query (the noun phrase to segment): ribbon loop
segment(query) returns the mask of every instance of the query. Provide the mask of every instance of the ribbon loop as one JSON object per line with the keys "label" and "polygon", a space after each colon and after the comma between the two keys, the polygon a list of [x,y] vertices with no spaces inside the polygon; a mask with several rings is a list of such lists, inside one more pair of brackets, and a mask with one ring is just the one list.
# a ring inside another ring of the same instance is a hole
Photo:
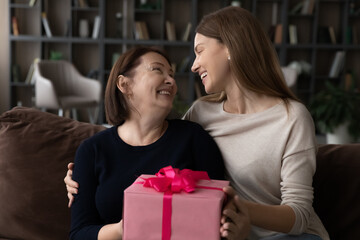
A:
{"label": "ribbon loop", "polygon": [[194,191],[196,186],[196,182],[201,179],[210,180],[209,176],[208,176],[207,172],[203,171],[195,171],[187,169],[180,170],[176,168],[172,168],[170,165],[159,170],[159,172],[155,174],[157,176],[155,177],[144,179],[143,187],[151,187],[160,192],[165,192],[169,191],[173,193],[178,193],[184,191],[188,193]]}

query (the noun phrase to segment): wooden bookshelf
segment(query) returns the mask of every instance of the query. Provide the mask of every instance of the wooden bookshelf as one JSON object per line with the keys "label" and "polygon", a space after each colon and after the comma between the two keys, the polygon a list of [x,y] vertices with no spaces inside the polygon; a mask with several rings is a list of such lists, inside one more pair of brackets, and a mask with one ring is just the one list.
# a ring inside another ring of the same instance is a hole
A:
{"label": "wooden bookshelf", "polygon": [[[10,102],[11,107],[21,104],[23,106],[33,106],[34,87],[24,82],[32,62],[36,58],[49,59],[56,54],[61,54],[61,58],[72,62],[83,75],[87,75],[91,72],[105,87],[113,62],[113,57],[120,54],[130,47],[137,45],[155,45],[164,48],[169,54],[175,65],[179,66],[184,59],[189,56],[193,58],[192,41],[196,24],[202,15],[225,6],[224,1],[216,0],[148,0],[146,6],[141,6],[137,0],[86,0],[86,6],[82,6],[79,1],[69,0],[56,1],[46,0],[38,0],[31,7],[28,0],[9,0],[10,30],[9,42],[11,51],[9,62],[10,73],[14,65],[18,65],[20,72],[20,80],[15,82],[13,77],[10,78]],[[190,104],[195,100],[194,75],[190,73],[189,66],[186,70],[176,75],[179,91],[179,99],[185,103]],[[145,22],[148,30],[148,39],[140,40],[135,39],[134,32],[134,26],[137,21]],[[166,20],[174,23],[177,39],[173,41],[166,39],[165,24]],[[89,37],[79,37],[79,23],[81,19],[89,23]],[[52,33],[52,37],[47,37],[41,18],[43,12],[45,13]],[[101,17],[101,22],[98,36],[94,39],[92,33],[96,16]],[[15,16],[17,18],[19,32],[18,36],[12,33],[11,19]],[[187,41],[182,41],[181,36],[190,22],[192,26]],[[101,111],[100,121],[104,122],[104,113]],[[177,17],[180,12],[182,17]]]}
{"label": "wooden bookshelf", "polygon": [[[33,86],[24,83],[31,64],[35,58],[49,59],[57,53],[61,54],[63,59],[71,61],[84,76],[92,72],[94,77],[105,86],[113,63],[113,57],[136,45],[154,45],[162,47],[167,51],[178,70],[176,74],[177,83],[179,87],[179,99],[185,103],[190,104],[197,98],[196,92],[200,91],[195,87],[198,77],[191,73],[189,66],[194,58],[193,47],[194,29],[202,16],[230,4],[231,0],[148,0],[146,6],[141,6],[137,0],[87,0],[88,5],[84,7],[76,4],[74,0],[55,1],[51,0],[37,0],[33,6],[29,6],[29,0],[9,0],[9,16],[10,32],[9,41],[10,49],[9,70],[10,74],[14,65],[18,65],[20,79],[16,83],[11,75],[10,80],[10,104],[12,108],[18,104],[25,106],[33,106],[32,99],[34,92]],[[301,7],[299,12],[293,12],[295,6],[309,0],[242,0],[241,5],[252,12],[263,23],[266,30],[270,29],[273,25],[282,24],[281,40],[274,45],[278,53],[280,62],[284,66],[296,61],[306,61],[311,67],[309,74],[303,74],[299,76],[296,93],[304,103],[308,104],[316,92],[322,89],[325,80],[342,81],[346,72],[352,71],[355,79],[359,82],[360,70],[358,66],[360,55],[360,1],[344,0],[314,0],[313,10],[303,14]],[[344,65],[343,69],[335,79],[329,79],[329,74],[333,59],[337,51],[345,51]],[[145,40],[136,40],[134,33],[134,26],[137,21],[146,22],[149,38]],[[332,29],[336,39],[336,43],[319,41],[319,29],[324,26]],[[89,25],[89,37],[85,38],[79,35],[79,20],[86,20]],[[174,23],[176,39],[169,42],[166,33],[166,21]],[[47,37],[41,19],[41,12],[45,12],[53,37]],[[100,16],[101,22],[97,38],[91,38],[95,17]],[[289,33],[289,26],[296,27],[296,42],[290,42]],[[19,35],[13,34],[12,17],[17,17]],[[183,34],[189,23],[192,25],[187,41],[182,40]],[[179,69],[186,58],[190,59],[188,66],[180,72]],[[104,113],[101,111],[100,121],[104,122]]]}
{"label": "wooden bookshelf", "polygon": [[[360,55],[360,46],[358,41],[360,26],[360,1],[344,0],[312,0],[313,7],[309,11],[304,11],[303,5],[310,0],[253,0],[252,11],[264,24],[265,29],[269,30],[274,6],[278,8],[276,12],[278,13],[276,23],[283,25],[283,31],[282,42],[275,45],[278,52],[280,63],[284,66],[289,64],[295,61],[299,62],[304,61],[308,63],[311,67],[309,74],[301,74],[298,79],[296,93],[303,102],[308,105],[315,94],[323,88],[325,81],[342,82],[347,71],[353,72],[355,78],[359,83],[360,70],[358,66]],[[337,51],[345,51],[345,56],[342,69],[337,77],[329,77],[329,75],[333,60]],[[297,36],[297,44],[290,44],[289,29],[290,25],[296,26]],[[336,39],[336,43],[332,42],[330,35],[328,40],[324,40],[321,33],[324,28],[330,34],[332,30]],[[353,36],[349,37],[347,32],[350,26]],[[299,5],[303,6],[296,12],[293,11]]]}

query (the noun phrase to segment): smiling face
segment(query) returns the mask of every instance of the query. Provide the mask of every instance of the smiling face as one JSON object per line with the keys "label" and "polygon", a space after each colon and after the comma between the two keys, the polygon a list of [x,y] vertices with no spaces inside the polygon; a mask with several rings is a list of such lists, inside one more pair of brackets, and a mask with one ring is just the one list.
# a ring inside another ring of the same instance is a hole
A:
{"label": "smiling face", "polygon": [[205,90],[208,94],[213,93],[221,92],[225,89],[226,83],[230,77],[230,67],[228,57],[229,55],[227,47],[214,38],[207,37],[201,34],[197,33],[195,36],[194,45],[194,49],[196,57],[193,64],[191,70],[199,75],[205,88]]}
{"label": "smiling face", "polygon": [[151,112],[152,114],[156,111],[161,111],[170,112],[175,95],[177,91],[177,86],[174,77],[174,72],[166,59],[158,53],[153,52],[149,52],[139,58],[140,64],[130,71],[132,72],[131,77],[123,76],[119,76],[118,86],[119,90],[129,97],[128,99],[131,105],[135,108],[137,112],[142,113]]}

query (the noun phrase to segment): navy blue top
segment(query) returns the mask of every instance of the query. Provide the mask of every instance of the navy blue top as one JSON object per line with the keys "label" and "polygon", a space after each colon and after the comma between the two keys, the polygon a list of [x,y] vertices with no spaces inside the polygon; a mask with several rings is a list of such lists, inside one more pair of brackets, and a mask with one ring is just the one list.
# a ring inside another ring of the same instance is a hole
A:
{"label": "navy blue top", "polygon": [[96,134],[83,142],[78,148],[75,159],[75,165],[72,178],[79,183],[79,190],[71,208],[71,226],[70,239],[97,239],[98,232],[103,225],[118,222],[122,219],[123,191],[129,186],[142,174],[154,174],[162,168],[170,165],[175,168],[207,171],[211,179],[224,179],[224,165],[220,151],[212,137],[198,124],[189,121],[175,119],[177,120],[169,120],[168,128],[161,138],[152,144],[145,146],[131,146],[121,140],[117,132],[117,127],[113,127]]}

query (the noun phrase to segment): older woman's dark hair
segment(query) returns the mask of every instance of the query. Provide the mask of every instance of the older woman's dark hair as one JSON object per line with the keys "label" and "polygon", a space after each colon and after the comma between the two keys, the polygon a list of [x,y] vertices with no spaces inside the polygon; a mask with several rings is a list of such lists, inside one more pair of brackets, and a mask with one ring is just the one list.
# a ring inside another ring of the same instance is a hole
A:
{"label": "older woman's dark hair", "polygon": [[137,67],[140,63],[140,57],[148,53],[153,52],[157,53],[161,55],[168,61],[169,65],[171,65],[171,63],[165,52],[160,49],[155,47],[142,46],[138,46],[130,49],[121,55],[112,68],[107,84],[105,92],[105,97],[104,101],[106,118],[108,123],[112,125],[118,125],[124,122],[129,116],[130,111],[130,107],[125,97],[121,91],[117,87],[118,76],[123,75],[131,78],[134,74],[133,69]]}

